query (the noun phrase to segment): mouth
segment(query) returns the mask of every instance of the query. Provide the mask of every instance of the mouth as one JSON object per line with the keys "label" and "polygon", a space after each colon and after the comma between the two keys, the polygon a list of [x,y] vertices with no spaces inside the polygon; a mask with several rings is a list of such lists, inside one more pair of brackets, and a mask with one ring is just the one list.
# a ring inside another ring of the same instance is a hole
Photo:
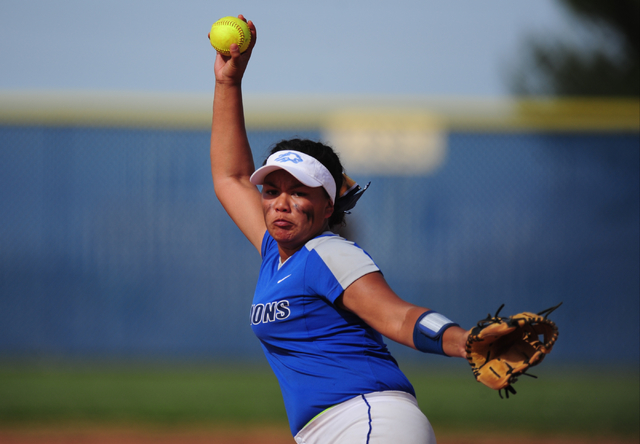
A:
{"label": "mouth", "polygon": [[284,219],[277,219],[271,224],[275,227],[283,229],[287,229],[292,227],[293,223]]}

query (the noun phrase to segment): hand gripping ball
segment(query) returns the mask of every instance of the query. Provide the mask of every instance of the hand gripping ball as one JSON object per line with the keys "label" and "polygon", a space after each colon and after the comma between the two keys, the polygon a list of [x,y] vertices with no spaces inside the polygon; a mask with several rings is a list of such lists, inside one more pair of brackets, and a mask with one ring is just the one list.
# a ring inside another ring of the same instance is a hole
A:
{"label": "hand gripping ball", "polygon": [[244,52],[249,46],[251,39],[251,34],[247,23],[238,18],[229,16],[230,17],[224,17],[215,22],[212,26],[209,36],[211,44],[217,52],[230,57],[230,46],[234,43],[238,45],[240,52]]}

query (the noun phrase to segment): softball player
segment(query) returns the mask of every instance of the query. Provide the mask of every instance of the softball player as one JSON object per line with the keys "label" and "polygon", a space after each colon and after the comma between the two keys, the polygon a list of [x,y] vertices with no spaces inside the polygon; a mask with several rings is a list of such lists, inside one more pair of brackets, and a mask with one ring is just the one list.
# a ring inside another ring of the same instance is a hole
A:
{"label": "softball player", "polygon": [[241,54],[236,45],[232,46],[230,58],[217,54],[215,65],[216,80],[211,137],[211,166],[216,195],[229,215],[262,256],[262,263],[251,310],[251,325],[280,384],[292,433],[299,444],[410,443],[436,443],[430,423],[418,407],[414,390],[383,342],[382,335],[407,346],[426,352],[462,357],[468,332],[437,312],[410,304],[398,297],[388,285],[372,258],[356,244],[331,233],[331,228],[342,223],[345,212],[353,206],[364,190],[344,176],[339,158],[330,147],[313,141],[295,139],[277,143],[263,166],[255,170],[244,124],[241,81],[256,41],[256,27],[248,21],[252,37],[250,48]]}

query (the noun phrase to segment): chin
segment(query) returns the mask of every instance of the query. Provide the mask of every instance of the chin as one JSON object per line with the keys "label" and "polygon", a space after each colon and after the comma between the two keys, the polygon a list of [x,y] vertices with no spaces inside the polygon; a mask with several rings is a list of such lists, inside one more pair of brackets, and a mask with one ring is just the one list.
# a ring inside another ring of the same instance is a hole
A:
{"label": "chin", "polygon": [[285,242],[283,243],[290,242],[294,239],[295,236],[294,233],[290,232],[289,230],[285,230],[277,228],[271,228],[270,230],[269,228],[269,233],[278,243]]}

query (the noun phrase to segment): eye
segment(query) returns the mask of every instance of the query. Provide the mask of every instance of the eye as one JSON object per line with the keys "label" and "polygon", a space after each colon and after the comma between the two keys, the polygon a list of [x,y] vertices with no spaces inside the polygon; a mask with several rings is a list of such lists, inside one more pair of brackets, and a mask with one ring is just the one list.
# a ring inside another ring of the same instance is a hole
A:
{"label": "eye", "polygon": [[277,196],[278,193],[276,189],[263,187],[262,193],[267,196],[272,197]]}

